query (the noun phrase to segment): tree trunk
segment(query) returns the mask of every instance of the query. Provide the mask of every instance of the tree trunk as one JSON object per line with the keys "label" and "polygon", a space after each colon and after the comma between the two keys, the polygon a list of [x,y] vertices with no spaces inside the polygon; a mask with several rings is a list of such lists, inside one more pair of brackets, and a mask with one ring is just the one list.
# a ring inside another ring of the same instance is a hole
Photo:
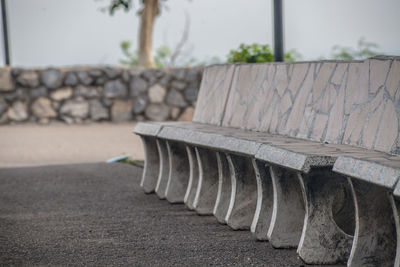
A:
{"label": "tree trunk", "polygon": [[159,12],[159,0],[143,0],[143,5],[144,5],[143,9],[141,13],[141,17],[139,37],[139,66],[141,67],[148,68],[155,67],[154,60],[152,54],[152,40],[153,30],[155,19]]}

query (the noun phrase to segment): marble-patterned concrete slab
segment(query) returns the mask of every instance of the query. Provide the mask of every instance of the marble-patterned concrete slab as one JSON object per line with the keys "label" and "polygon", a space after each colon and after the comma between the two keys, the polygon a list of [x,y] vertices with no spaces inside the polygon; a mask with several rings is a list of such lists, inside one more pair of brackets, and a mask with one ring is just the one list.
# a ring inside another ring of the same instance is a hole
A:
{"label": "marble-patterned concrete slab", "polygon": [[204,71],[197,102],[193,120],[195,122],[209,123],[215,125],[220,125],[225,108],[227,99],[231,85],[233,75],[235,69],[235,65],[230,64],[226,65],[214,65],[206,68]]}
{"label": "marble-patterned concrete slab", "polygon": [[362,61],[331,61],[287,63],[241,64],[236,67],[221,126],[247,129],[334,144],[346,144],[396,154],[400,153],[399,135],[400,105],[400,57],[379,56]]}
{"label": "marble-patterned concrete slab", "polygon": [[271,81],[275,73],[270,73],[268,68],[273,66],[269,64],[242,64],[236,66],[236,71],[233,77],[231,92],[230,92],[223,119],[223,125],[240,128],[237,122],[245,121],[256,129],[259,124],[257,115],[258,109],[263,108],[250,104],[257,102],[257,99],[263,99],[268,100],[272,98],[268,94],[271,85],[270,81]]}

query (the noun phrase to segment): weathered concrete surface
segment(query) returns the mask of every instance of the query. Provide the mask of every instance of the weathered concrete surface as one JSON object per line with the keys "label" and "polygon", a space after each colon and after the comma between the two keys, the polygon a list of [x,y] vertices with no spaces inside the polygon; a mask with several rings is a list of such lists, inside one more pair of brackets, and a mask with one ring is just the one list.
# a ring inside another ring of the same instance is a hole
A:
{"label": "weathered concrete surface", "polygon": [[348,266],[394,266],[396,255],[396,251],[397,241],[395,221],[394,216],[395,214],[389,196],[388,192],[385,188],[372,185],[355,179],[351,179],[352,191],[355,200],[356,210],[356,225],[353,245],[348,262]]}
{"label": "weathered concrete surface", "polygon": [[350,185],[347,178],[331,172],[329,169],[322,169],[312,171],[308,174],[299,175],[299,180],[302,187],[305,202],[306,214],[298,251],[299,256],[306,262],[312,264],[342,263],[346,263],[349,256],[353,240],[355,222],[353,198],[351,194]]}
{"label": "weathered concrete surface", "polygon": [[166,199],[171,203],[184,203],[184,200],[188,185],[189,181],[190,174],[189,161],[188,156],[186,150],[186,146],[182,143],[167,141],[167,145],[169,162],[169,175],[166,190]]}
{"label": "weathered concrete surface", "polygon": [[258,240],[268,240],[268,230],[271,222],[273,210],[273,188],[271,175],[269,171],[269,166],[263,162],[253,159],[252,160],[257,183],[257,204],[256,209],[251,226],[250,230]]}
{"label": "weathered concrete surface", "polygon": [[196,193],[194,201],[194,208],[196,212],[202,215],[212,215],[216,200],[218,191],[219,176],[217,158],[216,152],[211,150],[195,147],[198,166],[199,176],[198,180],[198,184],[196,188]]}
{"label": "weathered concrete surface", "polygon": [[134,128],[134,133],[141,135],[152,136],[156,136],[159,132],[161,129],[163,124],[162,123],[150,122],[147,122],[143,123],[138,123]]}
{"label": "weathered concrete surface", "polygon": [[[382,157],[369,159],[368,155],[364,155],[364,157],[357,158],[347,157],[339,157],[336,161],[333,168],[334,171],[342,174],[351,177],[357,178],[373,184],[385,187],[393,190],[400,176],[400,157],[393,156],[389,159]],[[391,157],[388,154],[387,157]]]}
{"label": "weathered concrete surface", "polygon": [[124,164],[86,164],[42,167],[0,169],[0,265],[72,265],[119,266],[124,265],[147,266],[188,266],[215,265],[219,266],[236,265],[275,266],[302,266],[302,262],[297,258],[294,250],[274,250],[268,242],[255,242],[249,231],[232,231],[228,226],[220,225],[213,216],[198,216],[183,205],[171,205],[166,201],[160,201],[156,195],[145,195],[139,186],[142,169]]}
{"label": "weathered concrete surface", "polygon": [[194,147],[186,146],[187,156],[188,154],[189,166],[190,169],[188,186],[185,194],[184,201],[186,205],[190,210],[194,210],[194,203],[196,195],[198,183],[199,183],[199,171],[196,152]]}
{"label": "weathered concrete surface", "polygon": [[228,211],[231,198],[232,189],[231,186],[231,176],[228,162],[226,154],[217,151],[217,156],[218,172],[219,176],[218,181],[218,190],[214,208],[213,213],[219,222],[226,225],[226,216]]}
{"label": "weathered concrete surface", "polygon": [[133,123],[114,124],[106,123],[98,123],[78,125],[67,125],[59,123],[53,123],[48,125],[40,125],[32,124],[0,126],[0,167],[33,166],[78,163],[103,162],[110,158],[124,154],[130,154],[134,160],[144,160],[144,153],[140,138],[132,133]]}
{"label": "weathered concrete surface", "polygon": [[159,139],[156,140],[157,144],[157,148],[159,155],[160,162],[159,163],[159,172],[155,190],[156,194],[158,195],[160,199],[165,199],[167,183],[168,183],[169,173],[169,162],[168,151],[166,141]]}
{"label": "weathered concrete surface", "polygon": [[156,138],[148,136],[141,136],[142,141],[145,153],[145,157],[144,168],[142,179],[140,184],[146,193],[151,193],[155,192],[159,176],[160,168],[160,159],[158,151]]}
{"label": "weathered concrete surface", "polygon": [[299,243],[303,227],[305,215],[305,210],[303,197],[298,178],[299,173],[274,166],[270,166],[270,173],[272,180],[274,195],[273,211],[270,226],[268,230],[268,240],[275,248],[282,248],[297,247]]}
{"label": "weathered concrete surface", "polygon": [[395,266],[400,266],[400,201],[399,199],[392,196],[390,196],[390,201],[393,211],[393,215],[395,223],[396,231],[397,242],[396,251]]}
{"label": "weathered concrete surface", "polygon": [[227,156],[231,178],[231,197],[229,207],[226,216],[226,223],[235,230],[241,230],[250,229],[257,205],[257,186],[256,177],[252,163],[251,158],[243,157],[231,154]]}

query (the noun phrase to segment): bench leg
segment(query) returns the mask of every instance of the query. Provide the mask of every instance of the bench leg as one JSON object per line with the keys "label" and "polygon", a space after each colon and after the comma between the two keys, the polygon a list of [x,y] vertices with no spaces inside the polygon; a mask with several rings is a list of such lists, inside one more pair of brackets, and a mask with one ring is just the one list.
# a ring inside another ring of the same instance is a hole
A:
{"label": "bench leg", "polygon": [[190,172],[189,163],[185,145],[182,143],[177,142],[167,141],[167,146],[169,158],[169,164],[170,168],[168,181],[166,189],[166,199],[171,203],[183,203],[185,194],[187,189]]}
{"label": "bench leg", "polygon": [[399,265],[400,267],[400,200],[391,195],[390,197],[390,201],[392,206],[394,218],[396,229],[396,236],[397,240],[396,253],[395,262],[394,266],[398,267]]}
{"label": "bench leg", "polygon": [[256,209],[251,226],[251,231],[255,237],[259,240],[268,240],[268,231],[271,221],[272,214],[273,208],[273,195],[272,182],[269,170],[269,167],[266,166],[264,162],[259,161],[255,159],[252,159],[252,163],[254,168],[256,178],[257,186],[257,204]]}
{"label": "bench leg", "polygon": [[218,173],[219,178],[218,179],[218,189],[217,196],[213,212],[219,223],[226,224],[226,215],[228,210],[231,197],[231,191],[232,193],[231,184],[231,178],[226,154],[220,152],[216,152],[217,157]]}
{"label": "bench leg", "polygon": [[395,262],[396,248],[396,234],[395,223],[393,217],[393,211],[388,197],[388,193],[386,189],[357,180],[348,178],[351,184],[356,207],[356,228],[353,245],[348,263],[349,266],[393,266]]}
{"label": "bench leg", "polygon": [[251,159],[251,158],[234,155],[228,155],[227,157],[230,169],[232,190],[231,197],[226,219],[228,225],[235,230],[244,229],[249,229],[253,219],[257,202],[257,184]]}
{"label": "bench leg", "polygon": [[194,203],[194,207],[197,213],[201,215],[212,215],[215,204],[216,199],[218,190],[218,168],[217,163],[216,152],[210,150],[197,147],[195,149],[198,162],[199,174],[199,179],[195,198]]}
{"label": "bench leg", "polygon": [[188,186],[185,194],[184,201],[186,205],[190,210],[194,210],[194,203],[197,187],[198,186],[199,174],[197,158],[195,150],[195,148],[188,146],[186,146],[187,153],[189,162],[190,170]]}
{"label": "bench leg", "polygon": [[296,172],[274,166],[269,167],[272,180],[274,201],[273,204],[273,210],[271,222],[268,232],[268,239],[274,248],[286,248],[297,247],[299,243],[302,231],[305,215],[304,202],[302,192]]}
{"label": "bench leg", "polygon": [[354,229],[354,205],[350,187],[347,178],[331,172],[330,170],[316,170],[306,174],[298,174],[300,182],[302,186],[304,197],[306,204],[306,214],[302,234],[297,252],[302,259],[308,264],[326,264],[345,263],[348,259],[353,241]]}
{"label": "bench leg", "polygon": [[159,173],[159,163],[160,165],[159,159],[156,141],[156,137],[142,136],[141,135],[141,139],[144,147],[145,157],[145,161],[143,174],[140,186],[144,189],[145,193],[154,193]]}
{"label": "bench leg", "polygon": [[157,146],[159,154],[160,164],[159,170],[159,174],[155,190],[156,193],[160,199],[165,199],[166,191],[166,187],[168,182],[169,172],[169,164],[168,151],[166,141],[161,139],[157,139]]}

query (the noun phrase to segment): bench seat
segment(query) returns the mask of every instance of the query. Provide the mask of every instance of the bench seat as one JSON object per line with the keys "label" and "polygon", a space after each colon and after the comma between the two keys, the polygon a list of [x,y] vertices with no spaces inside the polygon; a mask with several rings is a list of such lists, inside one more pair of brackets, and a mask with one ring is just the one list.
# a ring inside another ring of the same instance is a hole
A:
{"label": "bench seat", "polygon": [[212,149],[251,156],[261,160],[287,168],[308,173],[313,167],[333,167],[334,171],[344,175],[367,181],[375,184],[393,189],[400,176],[400,156],[388,154],[383,152],[345,145],[335,144],[325,144],[313,141],[240,129],[193,122],[171,122],[167,123],[141,122],[135,128],[134,133],[151,136],[172,141],[183,142],[189,145],[205,147]]}
{"label": "bench seat", "polygon": [[352,153],[340,155],[335,162],[333,169],[336,172],[347,176],[352,177],[393,190],[399,179],[400,175],[400,156],[392,155],[380,152],[370,153],[374,151],[356,151]]}

